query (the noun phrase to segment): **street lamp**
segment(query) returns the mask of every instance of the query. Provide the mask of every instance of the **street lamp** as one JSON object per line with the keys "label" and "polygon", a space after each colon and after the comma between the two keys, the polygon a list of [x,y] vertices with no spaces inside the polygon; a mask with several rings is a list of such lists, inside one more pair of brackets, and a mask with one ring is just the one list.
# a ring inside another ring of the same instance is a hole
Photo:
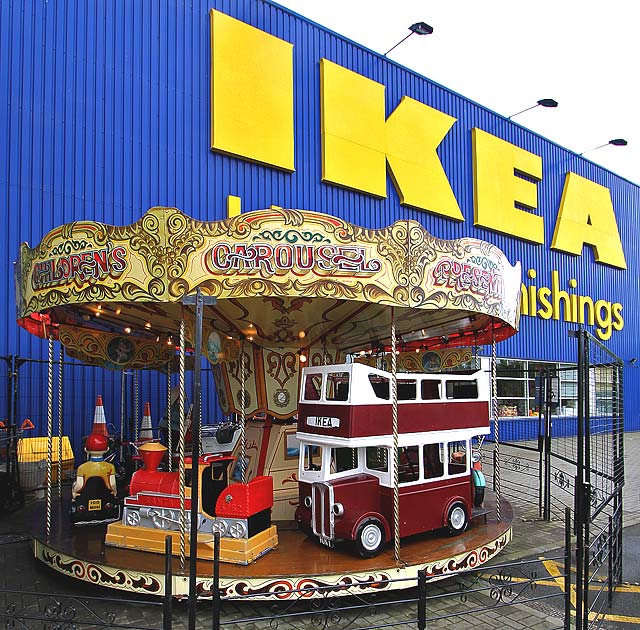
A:
{"label": "street lamp", "polygon": [[516,116],[520,114],[540,106],[547,108],[554,108],[558,106],[558,102],[556,100],[548,98],[538,100],[536,104],[529,107],[509,116],[508,119],[511,119]]}
{"label": "street lamp", "polygon": [[410,33],[386,52],[385,51],[384,56],[386,56],[393,50],[397,47],[412,35],[414,34],[423,35],[428,35],[433,33],[433,27],[424,22],[418,22],[413,24],[409,27]]}
{"label": "street lamp", "polygon": [[588,152],[603,148],[610,145],[617,146],[626,146],[628,143],[626,139],[620,138],[610,139],[607,143],[598,146],[587,150],[579,154],[581,156]]}

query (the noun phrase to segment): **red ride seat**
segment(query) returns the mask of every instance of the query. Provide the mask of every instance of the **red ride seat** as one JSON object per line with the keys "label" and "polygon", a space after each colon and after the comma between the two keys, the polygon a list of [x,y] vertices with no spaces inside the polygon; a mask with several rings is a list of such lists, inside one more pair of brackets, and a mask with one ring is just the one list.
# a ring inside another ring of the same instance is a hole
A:
{"label": "red ride seat", "polygon": [[216,503],[216,516],[232,518],[247,518],[264,510],[272,509],[273,503],[273,478],[266,476],[258,476],[246,484],[239,483],[229,485],[219,496]]}

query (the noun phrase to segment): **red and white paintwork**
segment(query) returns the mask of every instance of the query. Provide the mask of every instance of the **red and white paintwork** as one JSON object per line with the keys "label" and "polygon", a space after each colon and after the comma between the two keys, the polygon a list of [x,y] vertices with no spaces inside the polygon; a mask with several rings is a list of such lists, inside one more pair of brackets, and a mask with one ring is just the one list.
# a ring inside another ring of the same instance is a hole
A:
{"label": "red and white paintwork", "polygon": [[[393,463],[392,400],[377,396],[371,381],[391,379],[391,374],[362,364],[349,364],[305,368],[302,374],[297,437],[301,443],[298,474],[299,482],[299,504],[295,516],[301,528],[317,536],[321,543],[331,546],[338,540],[361,542],[362,529],[374,520],[383,531],[382,545],[393,536]],[[490,381],[488,372],[479,370],[473,373],[397,374],[398,382],[416,381],[416,399],[398,401],[398,447],[417,446],[420,455],[414,465],[417,480],[399,484],[399,528],[401,537],[449,526],[452,531],[463,531],[473,512],[473,487],[471,481],[471,438],[489,433],[489,403]],[[430,480],[424,473],[423,445],[438,445],[443,474]],[[332,472],[332,449],[353,448],[357,451],[357,466],[342,472]],[[465,465],[461,468],[444,462],[447,445],[452,442],[466,443]],[[448,381],[467,383],[477,391],[477,398],[446,399]],[[386,450],[386,470],[368,468],[365,455],[368,447]],[[330,375],[348,385],[348,393],[343,392],[340,400],[327,399]],[[322,380],[321,396],[305,385],[312,375]],[[314,448],[319,453],[315,467],[305,464],[305,453]],[[422,388],[438,398],[421,400]],[[361,555],[376,555],[381,549],[364,550]],[[461,505],[465,514],[458,509],[451,524],[452,510]],[[379,535],[369,527],[369,533],[374,539]]]}
{"label": "red and white paintwork", "polygon": [[145,403],[144,411],[139,437],[139,441],[143,442],[153,440],[153,428],[152,424],[150,402]]}
{"label": "red and white paintwork", "polygon": [[92,428],[92,433],[103,435],[107,436],[108,434],[105,414],[101,395],[98,395],[97,397]]}

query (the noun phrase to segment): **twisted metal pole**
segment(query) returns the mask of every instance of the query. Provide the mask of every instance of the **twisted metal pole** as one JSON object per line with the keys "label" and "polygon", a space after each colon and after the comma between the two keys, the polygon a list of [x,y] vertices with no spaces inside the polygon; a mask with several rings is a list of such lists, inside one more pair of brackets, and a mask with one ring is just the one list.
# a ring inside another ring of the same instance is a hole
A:
{"label": "twisted metal pole", "polygon": [[120,465],[124,467],[124,443],[124,431],[126,411],[125,396],[125,371],[124,366],[121,372],[121,393],[120,416],[120,436],[119,457]]}
{"label": "twisted metal pole", "polygon": [[63,431],[63,386],[64,356],[64,346],[60,344],[58,379],[58,461],[57,472],[58,500],[60,501],[62,497],[62,478],[63,474],[62,463],[63,447],[62,449]]}
{"label": "twisted metal pole", "polygon": [[241,449],[240,453],[241,469],[241,479],[242,483],[246,483],[245,475],[246,461],[246,430],[245,426],[246,422],[246,367],[244,358],[245,356],[245,342],[243,338],[241,346],[240,358],[241,364],[241,438]]}
{"label": "twisted metal pole", "polygon": [[391,309],[391,374],[392,425],[393,437],[393,480],[394,484],[393,491],[394,533],[394,559],[398,564],[400,561],[400,544],[399,499],[399,464],[398,460],[399,454],[398,423],[397,377],[396,333],[395,314],[393,306]]}
{"label": "twisted metal pole", "polygon": [[172,424],[171,403],[171,365],[170,361],[167,365],[167,436],[168,458],[168,471],[171,472],[173,464]]}
{"label": "twisted metal pole", "polygon": [[179,357],[179,462],[180,520],[179,526],[180,530],[180,558],[181,568],[183,571],[185,566],[186,544],[185,540],[186,532],[185,488],[185,435],[186,431],[185,406],[185,323],[183,318],[180,322]]}
{"label": "twisted metal pole", "polygon": [[51,494],[52,452],[53,414],[53,357],[54,353],[53,344],[53,337],[50,333],[48,340],[48,361],[47,384],[47,450],[46,473],[46,533],[49,538],[51,531],[51,517],[52,507],[51,502],[52,498]]}
{"label": "twisted metal pole", "polygon": [[494,482],[496,498],[496,519],[501,522],[501,507],[500,505],[501,491],[500,454],[499,429],[497,394],[497,360],[496,356],[495,325],[495,321],[492,324],[492,358],[491,369],[492,391],[492,409],[494,421]]}
{"label": "twisted metal pole", "polygon": [[137,442],[139,439],[139,378],[140,373],[139,370],[135,370],[134,373],[134,440]]}
{"label": "twisted metal pole", "polygon": [[202,411],[203,407],[202,402],[202,396],[200,396],[198,404],[198,410],[200,421],[198,424],[198,440],[199,452],[202,452]]}

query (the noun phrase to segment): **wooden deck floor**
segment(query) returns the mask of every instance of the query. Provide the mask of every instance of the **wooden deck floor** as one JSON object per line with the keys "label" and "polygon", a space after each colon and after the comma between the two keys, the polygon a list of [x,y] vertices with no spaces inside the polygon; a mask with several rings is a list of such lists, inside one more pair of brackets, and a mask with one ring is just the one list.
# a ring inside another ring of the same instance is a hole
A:
{"label": "wooden deck floor", "polygon": [[[354,555],[348,545],[339,545],[333,549],[326,548],[297,530],[282,524],[278,529],[279,547],[247,566],[221,563],[220,568],[221,584],[229,595],[244,592],[270,591],[274,586],[296,588],[301,584],[339,584],[350,576],[357,581],[363,576],[398,577],[400,573],[414,576],[418,568],[425,568],[434,578],[456,569],[482,564],[495,555],[510,540],[512,515],[511,505],[503,498],[501,502],[501,522],[496,521],[494,497],[490,494],[485,505],[490,510],[486,522],[481,518],[474,519],[462,535],[452,537],[441,531],[414,536],[401,541],[401,566],[393,560],[393,545],[389,544],[383,553],[373,559],[363,559]],[[106,525],[72,528],[67,517],[67,504],[58,505],[53,515],[51,536],[47,537],[42,531],[34,531],[34,549],[36,557],[61,573],[99,585],[160,595],[164,592],[164,556],[159,554],[111,547],[104,545]],[[173,557],[174,593],[179,595],[186,584],[189,567],[188,558],[183,569],[179,557]],[[213,571],[212,562],[198,561],[196,569],[201,593],[206,594]],[[45,518],[36,518],[34,522],[45,523]]]}

